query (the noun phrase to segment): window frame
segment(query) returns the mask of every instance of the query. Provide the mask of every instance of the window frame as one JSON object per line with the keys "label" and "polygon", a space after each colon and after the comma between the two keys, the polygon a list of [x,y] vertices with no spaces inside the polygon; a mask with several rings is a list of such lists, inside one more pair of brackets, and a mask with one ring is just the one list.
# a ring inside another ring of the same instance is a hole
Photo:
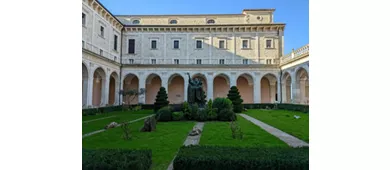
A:
{"label": "window frame", "polygon": [[[151,59],[151,64],[156,64],[156,62],[157,64],[156,59]],[[154,62],[153,63],[153,61],[154,61]]]}
{"label": "window frame", "polygon": [[[150,49],[153,50],[157,50],[158,49],[157,44],[158,43],[157,39],[151,39],[150,42]],[[153,48],[153,42],[155,42],[155,48]]]}
{"label": "window frame", "polygon": [[[172,59],[174,60],[174,64],[179,64],[180,64],[180,60],[178,59]],[[177,63],[176,62],[177,60]]]}
{"label": "window frame", "polygon": [[[175,19],[173,19],[169,21],[169,24],[177,24],[179,22]],[[175,23],[171,23],[174,21],[175,21]]]}
{"label": "window frame", "polygon": [[[196,59],[196,63],[197,65],[201,65],[202,63],[202,59]],[[199,63],[197,62],[200,61]]]}
{"label": "window frame", "polygon": [[129,64],[134,64],[134,59],[129,59]]}
{"label": "window frame", "polygon": [[243,64],[247,65],[248,63],[249,65],[249,60],[247,59],[243,59]]}
{"label": "window frame", "polygon": [[[136,25],[140,24],[140,20],[138,19],[134,19],[134,21],[133,19],[131,23],[134,25]],[[135,23],[136,22],[138,23]]]}
{"label": "window frame", "polygon": [[104,26],[101,25],[100,28],[100,35],[103,39],[104,38],[104,34],[105,30]]}
{"label": "window frame", "polygon": [[[219,59],[219,63],[220,65],[224,65],[225,63],[225,61],[224,63],[225,59]],[[222,64],[221,62],[222,60]]]}
{"label": "window frame", "polygon": [[[250,49],[250,40],[248,39],[242,39],[241,44],[241,49]],[[244,41],[248,42],[247,43],[247,47],[244,47]]]}
{"label": "window frame", "polygon": [[114,36],[114,41],[113,46],[114,44],[113,49],[116,51],[118,51],[117,47],[118,45],[118,37],[115,33]]}
{"label": "window frame", "polygon": [[83,12],[82,13],[82,26],[86,26],[87,18],[86,14]]}
{"label": "window frame", "polygon": [[206,23],[209,24],[215,24],[215,20],[213,19],[207,19]]}
{"label": "window frame", "polygon": [[272,64],[272,59],[266,59],[266,64]]}
{"label": "window frame", "polygon": [[[135,48],[135,39],[129,39],[128,40],[128,54],[134,54],[135,54],[136,49]],[[133,42],[133,52],[131,53],[130,46],[130,41],[133,40],[134,44]]]}
{"label": "window frame", "polygon": [[[195,42],[195,48],[198,49],[203,49],[203,40],[199,39],[197,39],[195,40],[196,44]],[[200,43],[200,48],[198,48],[198,40]]]}
{"label": "window frame", "polygon": [[[266,39],[266,43],[264,44],[266,44],[266,48],[269,49],[270,48],[274,48],[273,41],[272,39]],[[268,42],[270,42],[270,46],[268,48]]]}
{"label": "window frame", "polygon": [[[225,39],[221,39],[218,41],[218,45],[219,49],[228,49],[227,48],[226,46],[227,44]],[[221,42],[223,42],[223,47],[221,48]]]}
{"label": "window frame", "polygon": [[102,49],[100,49],[99,53],[102,57],[104,52]]}
{"label": "window frame", "polygon": [[[180,49],[180,40],[175,39],[174,41],[173,39],[173,49]],[[177,47],[178,48],[175,48],[175,44],[176,40],[178,42]]]}

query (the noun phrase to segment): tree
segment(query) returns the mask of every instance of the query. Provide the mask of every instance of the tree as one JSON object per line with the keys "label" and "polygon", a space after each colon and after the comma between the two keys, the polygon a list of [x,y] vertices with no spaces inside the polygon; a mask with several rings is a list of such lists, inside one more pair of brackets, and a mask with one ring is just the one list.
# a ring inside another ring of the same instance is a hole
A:
{"label": "tree", "polygon": [[169,102],[167,99],[168,99],[167,92],[166,94],[166,89],[164,87],[160,87],[160,89],[156,97],[154,105],[154,111],[156,112],[161,108],[165,106],[168,106]]}
{"label": "tree", "polygon": [[130,105],[131,101],[132,101],[137,97],[140,95],[142,95],[146,93],[146,90],[143,88],[142,87],[139,91],[136,89],[125,90],[121,90],[120,89],[119,94],[123,96],[123,98],[127,98],[127,105],[131,106]]}
{"label": "tree", "polygon": [[243,110],[243,104],[242,106],[243,99],[242,101],[241,96],[236,86],[232,86],[227,96],[228,96],[228,100],[229,98],[232,102],[233,106],[233,111],[236,113],[241,113]]}

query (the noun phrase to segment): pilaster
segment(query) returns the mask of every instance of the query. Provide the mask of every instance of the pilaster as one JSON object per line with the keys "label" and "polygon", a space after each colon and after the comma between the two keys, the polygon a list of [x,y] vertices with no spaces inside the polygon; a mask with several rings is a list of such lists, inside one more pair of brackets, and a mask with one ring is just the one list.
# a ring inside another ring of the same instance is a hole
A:
{"label": "pilaster", "polygon": [[255,75],[253,79],[254,83],[253,81],[253,88],[254,92],[253,90],[254,103],[261,103],[261,88],[260,77],[260,73],[257,72],[253,75]]}

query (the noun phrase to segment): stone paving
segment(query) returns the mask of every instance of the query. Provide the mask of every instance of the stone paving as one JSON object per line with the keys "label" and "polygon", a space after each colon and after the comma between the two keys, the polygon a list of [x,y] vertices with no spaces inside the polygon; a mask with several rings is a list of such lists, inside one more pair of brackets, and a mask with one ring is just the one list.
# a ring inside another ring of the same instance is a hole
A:
{"label": "stone paving", "polygon": [[[201,130],[202,132],[200,135],[194,136],[187,136],[187,137],[184,143],[182,144],[186,146],[191,145],[195,145],[199,144],[200,138],[202,134],[203,133],[204,122],[197,122],[197,124],[193,127],[195,127]],[[171,162],[168,168],[166,169],[169,170],[173,170],[173,162],[176,157],[176,154],[175,156]]]}
{"label": "stone paving", "polygon": [[[106,129],[102,129],[100,130],[99,130],[85,134],[81,137],[83,138],[99,133],[106,131]],[[147,116],[134,120],[127,122],[129,123],[133,123],[138,121],[141,120],[145,119],[149,117],[154,116],[154,114]],[[114,128],[119,127],[122,125],[120,123],[119,125]]]}
{"label": "stone paving", "polygon": [[292,147],[296,147],[309,146],[309,144],[297,138],[282,131],[269,125],[258,120],[252,117],[245,114],[238,114],[241,116],[251,122],[263,129],[269,133],[277,137],[281,140],[288,144],[288,145]]}

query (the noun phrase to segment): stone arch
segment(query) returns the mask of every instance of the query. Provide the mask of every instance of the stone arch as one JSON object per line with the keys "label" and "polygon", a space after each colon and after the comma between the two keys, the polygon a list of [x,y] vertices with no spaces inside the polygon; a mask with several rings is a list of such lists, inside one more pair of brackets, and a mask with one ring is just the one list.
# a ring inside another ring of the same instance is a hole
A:
{"label": "stone arch", "polygon": [[197,78],[201,80],[202,82],[202,88],[205,92],[206,96],[207,94],[207,79],[205,75],[201,73],[197,73],[191,76],[193,77],[190,78]]}
{"label": "stone arch", "polygon": [[297,101],[294,101],[300,104],[309,104],[309,78],[308,73],[306,69],[302,67],[299,67],[296,71],[296,95]]}
{"label": "stone arch", "polygon": [[[123,90],[126,91],[131,90],[135,90],[139,91],[139,79],[137,75],[132,73],[128,73],[124,78],[123,83]],[[138,96],[132,96],[131,98],[127,97],[124,97],[123,99],[123,103],[127,105],[128,104],[138,104]]]}
{"label": "stone arch", "polygon": [[162,84],[162,81],[161,76],[155,73],[150,73],[145,80],[146,94],[146,98],[145,103],[148,104],[154,104],[155,100],[155,99],[160,88]]}
{"label": "stone arch", "polygon": [[254,93],[253,80],[254,82],[253,76],[248,73],[244,73],[238,76],[236,81],[237,87],[240,93],[242,100],[243,98],[243,103],[254,103],[254,96],[253,91]]}
{"label": "stone arch", "polygon": [[267,73],[260,79],[261,89],[261,102],[264,103],[274,103],[277,98],[277,77],[275,74],[271,73]]}
{"label": "stone arch", "polygon": [[109,105],[113,105],[117,104],[117,103],[119,99],[119,88],[118,83],[119,78],[118,74],[114,71],[113,71],[110,76],[109,81],[109,94],[108,103]]}
{"label": "stone arch", "polygon": [[282,103],[291,103],[292,92],[291,77],[291,73],[290,73],[286,71],[282,75],[282,90],[281,88],[282,92]]}
{"label": "stone arch", "polygon": [[168,99],[171,105],[172,104],[179,104],[184,102],[184,86],[185,80],[183,76],[177,73],[173,74],[168,78]]}
{"label": "stone arch", "polygon": [[84,62],[82,64],[82,104],[83,108],[87,106],[87,100],[88,96],[87,98],[88,90],[88,82],[89,74],[88,69]]}
{"label": "stone arch", "polygon": [[105,96],[104,91],[106,84],[105,82],[107,81],[106,78],[106,74],[103,68],[99,67],[98,67],[94,70],[93,77],[93,87],[92,102],[93,106],[103,106],[104,104],[104,100]]}
{"label": "stone arch", "polygon": [[215,75],[213,79],[213,97],[214,99],[219,97],[223,97],[226,98],[229,90],[230,90],[230,77],[227,75],[223,73],[221,73],[216,75]]}

